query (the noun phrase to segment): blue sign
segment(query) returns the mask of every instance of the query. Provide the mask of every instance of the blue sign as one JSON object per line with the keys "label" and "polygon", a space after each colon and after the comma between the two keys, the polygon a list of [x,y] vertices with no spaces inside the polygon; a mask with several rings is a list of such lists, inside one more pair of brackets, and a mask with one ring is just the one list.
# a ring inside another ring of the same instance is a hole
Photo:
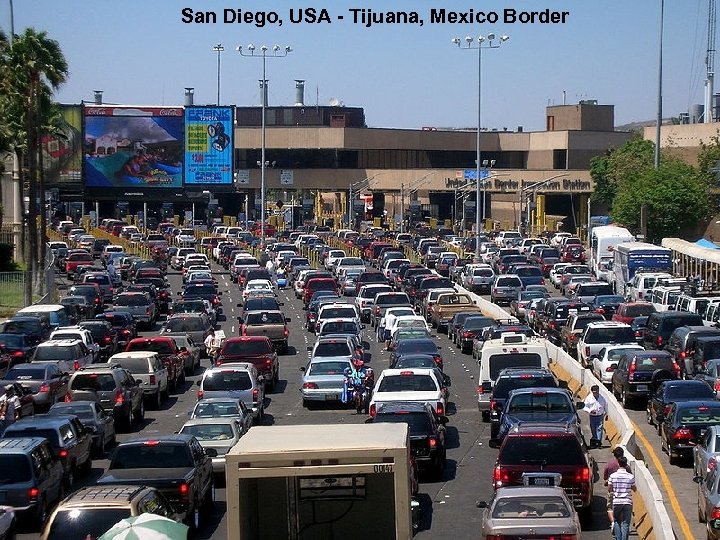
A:
{"label": "blue sign", "polygon": [[233,162],[234,144],[233,107],[185,107],[185,185],[231,185],[233,181]]}
{"label": "blue sign", "polygon": [[[463,177],[465,181],[473,180],[477,180],[477,169],[467,169],[463,171]],[[487,178],[489,175],[489,171],[486,169],[480,169],[480,178],[483,179]]]}

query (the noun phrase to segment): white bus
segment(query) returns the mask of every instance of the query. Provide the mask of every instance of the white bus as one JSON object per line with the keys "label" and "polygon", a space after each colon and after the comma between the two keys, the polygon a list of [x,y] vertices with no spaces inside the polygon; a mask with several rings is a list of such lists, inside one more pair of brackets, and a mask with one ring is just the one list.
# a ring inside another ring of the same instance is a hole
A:
{"label": "white bus", "polygon": [[591,232],[590,243],[590,267],[593,274],[598,279],[610,281],[610,275],[609,264],[613,259],[613,251],[616,245],[625,242],[633,242],[635,239],[628,229],[612,225],[594,227]]}
{"label": "white bus", "polygon": [[617,294],[625,295],[627,285],[633,278],[637,272],[672,272],[672,253],[670,249],[647,243],[637,242],[627,242],[614,245],[613,274],[613,283]]}

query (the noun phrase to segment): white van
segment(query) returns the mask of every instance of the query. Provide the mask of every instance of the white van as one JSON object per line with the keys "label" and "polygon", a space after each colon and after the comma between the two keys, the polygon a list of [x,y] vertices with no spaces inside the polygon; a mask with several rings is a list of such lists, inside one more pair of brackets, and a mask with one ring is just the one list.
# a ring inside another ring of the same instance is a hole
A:
{"label": "white van", "polygon": [[528,337],[522,334],[508,332],[502,334],[500,338],[485,341],[481,350],[478,362],[480,368],[477,388],[478,398],[478,407],[484,421],[489,421],[490,407],[490,398],[496,380],[501,370],[507,368],[535,367],[548,368],[550,362],[547,346],[548,341],[543,338]]}
{"label": "white van", "polygon": [[686,294],[681,294],[675,303],[674,310],[695,313],[701,316],[705,320],[709,306],[714,303],[720,303],[720,296],[706,296],[696,297]]}
{"label": "white van", "polygon": [[660,280],[668,279],[672,277],[669,273],[651,272],[645,273],[641,272],[635,274],[632,280],[626,287],[626,298],[630,301],[640,301],[647,300],[649,297],[653,288],[658,285]]}
{"label": "white van", "polygon": [[682,291],[680,287],[657,286],[651,291],[649,300],[658,312],[668,311],[675,306],[678,299],[682,294]]}
{"label": "white van", "polygon": [[35,304],[19,310],[16,314],[16,316],[47,316],[49,320],[50,326],[54,329],[60,326],[69,326],[70,323],[65,306],[58,304]]}

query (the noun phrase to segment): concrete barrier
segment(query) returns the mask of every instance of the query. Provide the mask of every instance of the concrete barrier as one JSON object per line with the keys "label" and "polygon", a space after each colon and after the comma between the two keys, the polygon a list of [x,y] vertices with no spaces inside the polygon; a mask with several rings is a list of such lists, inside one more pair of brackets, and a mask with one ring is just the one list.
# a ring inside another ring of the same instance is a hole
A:
{"label": "concrete barrier", "polygon": [[[635,477],[637,491],[634,496],[634,525],[640,539],[675,540],[672,523],[666,508],[663,496],[655,481],[642,458],[642,453],[636,442],[633,425],[622,406],[597,378],[590,371],[585,369],[562,349],[548,341],[548,350],[552,360],[551,368],[558,378],[567,382],[570,390],[577,399],[584,399],[593,385],[598,385],[602,396],[606,399],[608,405],[606,427],[606,435],[613,446],[622,446],[626,450],[625,454]],[[472,293],[461,287],[457,288],[469,293],[484,314],[500,319],[508,319],[508,312],[478,295]]]}

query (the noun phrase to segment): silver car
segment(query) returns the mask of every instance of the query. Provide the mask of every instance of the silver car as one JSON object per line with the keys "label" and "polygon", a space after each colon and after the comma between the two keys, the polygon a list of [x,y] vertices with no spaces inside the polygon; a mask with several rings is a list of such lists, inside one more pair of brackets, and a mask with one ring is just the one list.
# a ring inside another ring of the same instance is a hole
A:
{"label": "silver car", "polygon": [[252,411],[247,408],[242,400],[231,398],[207,398],[197,402],[193,410],[189,412],[190,419],[203,418],[211,418],[218,417],[233,418],[238,421],[246,432],[253,424],[253,418]]}
{"label": "silver car", "polygon": [[198,401],[206,398],[227,397],[243,400],[247,408],[251,410],[256,421],[260,421],[264,414],[264,378],[258,375],[256,368],[253,364],[241,362],[225,363],[220,367],[206,369],[203,374],[202,379],[196,383],[200,387],[197,393]]}
{"label": "silver car", "polygon": [[518,297],[519,293],[523,290],[523,286],[522,282],[518,276],[513,274],[502,274],[497,276],[492,285],[490,293],[491,298],[491,302],[498,304],[503,303],[510,304],[514,299]]}
{"label": "silver car", "polygon": [[161,335],[170,334],[182,334],[189,335],[192,339],[200,348],[200,355],[206,355],[204,341],[212,325],[207,315],[203,313],[183,313],[174,315],[167,319],[160,331]]}
{"label": "silver car", "polygon": [[158,318],[157,309],[155,304],[148,293],[140,292],[125,292],[119,294],[114,301],[114,309],[120,311],[128,311],[139,326],[141,322],[150,330]]}
{"label": "silver car", "polygon": [[714,468],[709,471],[707,475],[695,475],[692,480],[698,484],[698,518],[701,523],[707,522],[707,539],[716,539],[720,538],[720,528],[713,527],[717,521],[715,518],[720,512],[720,472],[718,468]]}
{"label": "silver car", "polygon": [[183,348],[187,349],[188,354],[184,356],[186,374],[190,374],[194,373],[195,369],[200,367],[201,352],[204,348],[204,343],[202,347],[193,340],[188,334],[180,333],[177,334],[169,333],[179,350]]}
{"label": "silver car", "polygon": [[500,537],[531,538],[565,537],[581,538],[581,527],[578,515],[562,488],[558,486],[527,486],[511,486],[498,488],[489,502],[480,501],[477,506],[484,508],[480,538]]}
{"label": "silver car", "polygon": [[720,463],[720,425],[713,425],[706,430],[693,448],[693,467],[694,475],[699,475],[704,477],[711,469],[715,469]]}
{"label": "silver car", "polygon": [[212,458],[212,468],[215,475],[225,477],[225,455],[240,439],[246,433],[236,419],[224,417],[213,417],[211,418],[198,418],[189,420],[180,428],[180,433],[193,435],[200,443],[203,448],[216,450],[217,456]]}
{"label": "silver car", "polygon": [[[313,402],[340,401],[342,396],[345,377],[345,370],[351,368],[351,362],[345,352],[350,349],[346,340],[334,340],[338,350],[338,356],[320,357],[315,357],[311,359],[307,366],[299,368],[303,373],[301,392],[304,406],[309,408]],[[327,343],[328,348],[334,344]]]}

